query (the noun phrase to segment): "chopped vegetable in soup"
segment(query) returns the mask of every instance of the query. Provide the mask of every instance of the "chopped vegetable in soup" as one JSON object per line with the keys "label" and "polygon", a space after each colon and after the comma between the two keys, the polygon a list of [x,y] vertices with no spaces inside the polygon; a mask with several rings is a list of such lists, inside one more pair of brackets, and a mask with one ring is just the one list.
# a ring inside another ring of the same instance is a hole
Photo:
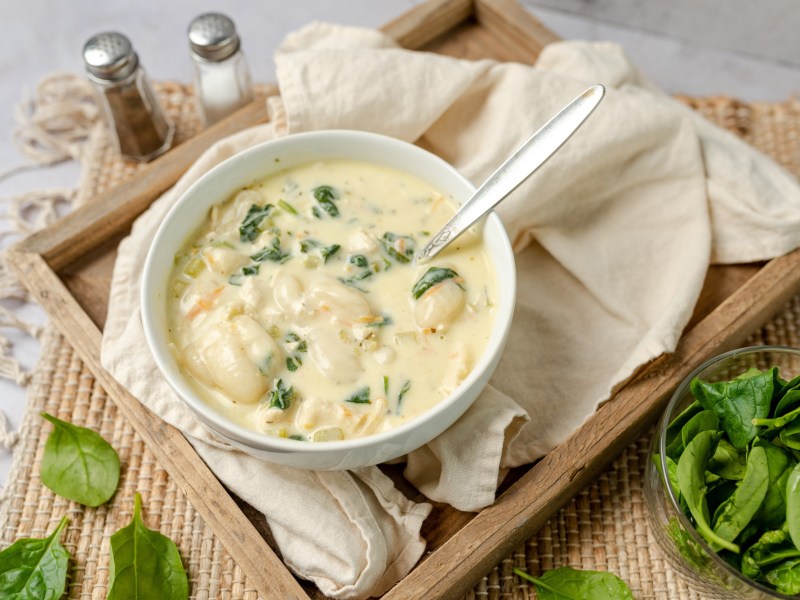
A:
{"label": "chopped vegetable in soup", "polygon": [[232,420],[254,430],[300,441],[326,441],[353,438],[388,430],[434,407],[465,379],[484,351],[493,322],[496,284],[484,246],[478,235],[467,233],[431,265],[418,266],[413,263],[414,252],[454,214],[456,203],[428,184],[405,173],[378,165],[344,160],[333,160],[287,169],[246,188],[211,209],[207,221],[176,256],[169,286],[168,312],[171,343],[177,360],[202,398]]}

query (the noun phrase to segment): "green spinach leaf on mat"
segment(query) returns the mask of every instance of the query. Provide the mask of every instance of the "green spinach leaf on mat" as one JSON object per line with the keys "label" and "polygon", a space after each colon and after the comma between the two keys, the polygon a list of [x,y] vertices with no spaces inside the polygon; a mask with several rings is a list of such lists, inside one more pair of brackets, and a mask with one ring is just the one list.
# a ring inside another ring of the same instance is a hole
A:
{"label": "green spinach leaf on mat", "polygon": [[146,527],[141,517],[141,498],[138,492],[135,496],[134,512],[131,522],[111,536],[110,542],[111,552],[109,566],[109,589],[107,600],[186,600],[189,596],[189,583],[177,547],[171,539]]}
{"label": "green spinach leaf on mat", "polygon": [[520,577],[535,584],[538,600],[633,600],[632,594],[626,583],[612,573],[603,571],[579,570],[569,567],[563,567],[547,571],[537,578],[520,569],[514,567],[513,572]]}
{"label": "green spinach leaf on mat", "polygon": [[29,538],[20,539],[0,553],[0,598],[18,600],[59,600],[65,592],[67,569],[70,554],[61,544],[60,539],[63,531],[69,522],[68,517],[63,517],[56,529],[45,539]]}
{"label": "green spinach leaf on mat", "polygon": [[118,485],[120,472],[120,462],[116,451],[98,434],[92,430],[62,421],[46,413],[41,413],[42,417],[53,424],[54,428],[46,442],[41,464],[41,479],[45,486],[64,498],[94,507],[107,502],[113,495]]}

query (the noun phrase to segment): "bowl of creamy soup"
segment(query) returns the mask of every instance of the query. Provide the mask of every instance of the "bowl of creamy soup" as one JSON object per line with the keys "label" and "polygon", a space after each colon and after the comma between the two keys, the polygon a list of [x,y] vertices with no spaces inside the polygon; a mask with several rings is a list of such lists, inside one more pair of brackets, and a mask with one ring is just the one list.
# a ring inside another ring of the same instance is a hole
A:
{"label": "bowl of creamy soup", "polygon": [[426,265],[417,265],[412,257],[472,193],[475,188],[446,162],[419,147],[381,135],[352,131],[322,131],[294,135],[262,144],[231,158],[204,175],[178,200],[158,229],[146,260],[142,288],[142,317],[147,340],[158,367],[177,394],[214,433],[241,449],[272,462],[308,469],[344,469],[376,464],[404,455],[439,435],[466,411],[487,383],[501,355],[513,313],[515,290],[514,254],[498,217],[493,214]]}

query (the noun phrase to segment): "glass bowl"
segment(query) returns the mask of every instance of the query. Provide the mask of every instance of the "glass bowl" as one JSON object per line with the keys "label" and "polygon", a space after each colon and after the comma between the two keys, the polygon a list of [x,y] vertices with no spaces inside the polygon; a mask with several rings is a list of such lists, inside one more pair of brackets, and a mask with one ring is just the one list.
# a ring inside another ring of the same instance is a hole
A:
{"label": "glass bowl", "polygon": [[651,529],[670,565],[701,598],[712,600],[723,600],[777,598],[788,599],[797,597],[780,593],[748,578],[731,566],[709,547],[682,511],[665,475],[667,471],[665,458],[667,427],[693,400],[689,387],[695,376],[710,382],[726,381],[734,378],[753,367],[764,370],[774,366],[779,367],[781,378],[788,380],[800,374],[800,349],[774,346],[757,346],[734,350],[710,359],[695,370],[678,386],[658,424],[651,446],[652,460],[648,461],[645,477],[645,494],[646,514]]}

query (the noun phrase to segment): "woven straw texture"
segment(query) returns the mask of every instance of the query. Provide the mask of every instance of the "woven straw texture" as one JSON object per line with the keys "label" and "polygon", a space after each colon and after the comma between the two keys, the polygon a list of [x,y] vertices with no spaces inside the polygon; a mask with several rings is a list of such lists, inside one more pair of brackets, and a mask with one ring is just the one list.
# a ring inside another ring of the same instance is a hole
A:
{"label": "woven straw texture", "polygon": [[[0,548],[20,537],[40,537],[52,530],[65,513],[71,521],[63,542],[71,554],[68,598],[105,599],[108,577],[108,537],[131,519],[134,491],[142,493],[146,523],[172,538],[178,545],[188,573],[193,598],[254,599],[258,597],[220,543],[116,409],[66,340],[49,327],[44,337],[42,356],[29,391],[29,403],[8,484],[0,501]],[[532,588],[511,573],[514,566],[536,573],[563,565],[612,571],[627,581],[637,599],[697,599],[665,562],[646,524],[643,494],[643,474],[648,455],[649,434],[625,450],[609,468],[549,521],[542,530],[486,575],[466,597],[512,600],[536,598]],[[57,497],[39,481],[39,465],[48,429],[42,426],[41,411],[96,429],[118,450],[123,467],[120,489],[110,503],[92,510]],[[796,175],[800,175],[800,102],[746,104],[724,97],[696,99],[679,98],[706,117],[741,136],[771,156]],[[138,166],[118,160],[105,130],[98,128],[90,140],[80,184],[79,201],[86,201],[99,192],[119,184],[134,175]],[[797,346],[800,323],[800,295],[771,322],[751,337],[749,344],[779,344]],[[198,127],[191,89],[172,83],[158,86],[162,101],[179,127],[179,139],[191,136]]]}

